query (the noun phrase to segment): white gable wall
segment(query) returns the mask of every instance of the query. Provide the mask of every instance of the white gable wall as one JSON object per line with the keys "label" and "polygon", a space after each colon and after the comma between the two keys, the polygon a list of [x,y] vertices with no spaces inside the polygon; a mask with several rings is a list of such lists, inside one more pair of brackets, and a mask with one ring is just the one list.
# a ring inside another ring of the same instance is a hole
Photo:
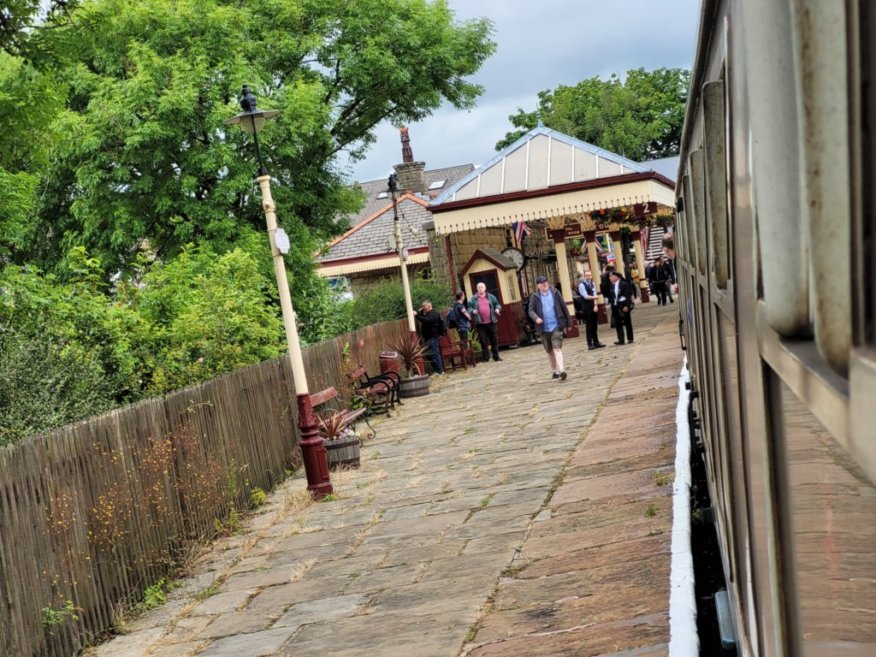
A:
{"label": "white gable wall", "polygon": [[628,173],[646,171],[646,168],[607,151],[544,128],[540,128],[530,132],[525,139],[520,140],[498,155],[481,169],[474,172],[445,198],[441,198],[441,202],[482,198],[523,191],[533,191],[566,184],[616,176]]}

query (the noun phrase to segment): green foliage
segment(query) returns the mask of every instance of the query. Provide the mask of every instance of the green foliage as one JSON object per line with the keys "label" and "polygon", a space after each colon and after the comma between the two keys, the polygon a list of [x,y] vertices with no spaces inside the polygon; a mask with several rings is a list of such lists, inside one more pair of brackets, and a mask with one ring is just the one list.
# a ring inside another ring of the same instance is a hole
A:
{"label": "green foliage", "polygon": [[35,216],[39,206],[39,185],[41,176],[45,174],[50,165],[49,150],[52,138],[51,123],[63,106],[65,89],[53,74],[37,70],[22,60],[0,52],[0,122],[4,126],[0,133],[0,261],[27,247],[34,239]]}
{"label": "green foliage", "polygon": [[239,248],[218,256],[207,248],[189,247],[168,264],[154,263],[143,276],[139,289],[126,291],[149,330],[144,337],[145,370],[150,373],[144,387],[147,394],[164,393],[248,365],[280,356],[283,343],[282,323],[272,302],[272,293],[253,256]]}
{"label": "green foliage", "polygon": [[57,626],[63,624],[68,620],[79,621],[79,614],[83,611],[70,600],[66,600],[61,608],[56,608],[49,606],[42,608],[42,623],[44,627],[48,628]]}
{"label": "green foliage", "polygon": [[250,507],[255,508],[263,505],[267,500],[267,493],[262,489],[258,487],[254,487],[250,492],[250,497],[249,499]]}
{"label": "green foliage", "polygon": [[264,0],[258,3],[231,3],[220,0],[106,0],[62,1],[10,0],[0,12],[0,269],[0,441],[9,442],[149,395],[161,393],[281,354],[284,346],[273,267],[267,244],[252,138],[223,124],[237,112],[241,85],[249,83],[264,107],[282,110],[259,136],[279,217],[294,246],[285,259],[302,342],[316,342],[350,329],[356,316],[353,305],[340,302],[314,269],[316,248],[345,227],[339,218],[356,210],[364,199],[346,186],[336,155],[343,151],[359,158],[373,141],[373,129],[385,119],[399,123],[420,120],[446,101],[459,108],[470,108],[482,89],[468,80],[495,49],[488,20],[457,22],[443,0]]}
{"label": "green foliage", "polygon": [[141,613],[164,605],[167,600],[167,594],[175,588],[175,583],[171,580],[165,578],[161,578],[154,584],[146,588],[144,592],[143,599],[137,607],[136,611]]}
{"label": "green foliage", "polygon": [[640,68],[628,71],[623,81],[614,74],[607,80],[601,80],[598,76],[584,80],[572,87],[561,85],[555,89],[539,92],[538,110],[528,112],[520,108],[508,118],[517,130],[508,133],[496,146],[499,151],[536,126],[539,118],[548,127],[637,161],[678,155],[690,76],[687,69],[665,68],[648,71]]}
{"label": "green foliage", "polygon": [[80,270],[63,280],[54,275],[45,275],[32,268],[7,267],[0,272],[0,444],[13,442],[32,434],[103,411],[120,402],[136,397],[140,386],[140,368],[137,339],[144,329],[138,317],[129,307],[109,301],[95,285],[83,253],[73,251],[67,261],[70,268]]}
{"label": "green foliage", "polygon": [[7,266],[0,275],[0,445],[107,410],[118,404],[180,388],[234,369],[279,356],[283,350],[283,332],[275,301],[275,290],[268,284],[254,256],[240,248],[218,256],[206,248],[190,247],[169,263],[139,261],[136,280],[118,284],[112,296],[106,288],[101,264],[81,248],[73,248],[58,267],[58,274],[45,274],[29,267]]}
{"label": "green foliage", "polygon": [[[362,199],[346,187],[334,159],[341,150],[360,157],[373,140],[373,128],[385,119],[400,123],[422,119],[446,101],[459,108],[471,107],[482,88],[467,81],[494,49],[487,20],[456,23],[445,3],[420,0],[302,0],[266,0],[256,3],[229,3],[218,0],[91,0],[74,12],[71,23],[52,32],[50,42],[65,50],[75,43],[61,75],[69,87],[66,109],[57,116],[52,176],[47,176],[40,221],[50,239],[46,258],[72,244],[83,244],[112,270],[127,271],[144,238],[162,260],[177,254],[190,242],[207,243],[220,254],[235,245],[241,229],[263,227],[261,203],[253,181],[257,169],[251,138],[222,124],[237,112],[241,86],[248,82],[264,107],[281,109],[281,115],[259,135],[266,166],[277,183],[273,191],[287,233],[309,232],[321,240],[338,232],[337,216],[355,209]],[[308,242],[292,241],[313,266]]]}
{"label": "green foliage", "polygon": [[[351,320],[351,330],[372,324],[407,317],[404,294],[400,279],[385,279],[357,293],[356,297],[349,305]],[[450,305],[452,294],[447,286],[432,279],[416,277],[410,280],[412,303],[415,310],[426,300],[431,300],[437,310]]]}
{"label": "green foliage", "polygon": [[43,38],[46,32],[66,22],[70,11],[78,4],[78,0],[5,0],[0,11],[0,50],[10,54],[25,56],[30,60],[45,64],[51,61],[44,49]]}

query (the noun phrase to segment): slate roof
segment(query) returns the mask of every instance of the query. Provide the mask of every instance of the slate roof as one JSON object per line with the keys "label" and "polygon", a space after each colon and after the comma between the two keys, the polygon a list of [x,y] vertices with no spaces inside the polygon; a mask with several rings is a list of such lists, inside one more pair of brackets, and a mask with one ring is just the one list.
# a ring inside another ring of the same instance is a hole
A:
{"label": "slate roof", "polygon": [[[344,259],[395,253],[389,241],[394,235],[394,218],[391,199],[381,199],[382,205],[373,213],[334,241],[327,251],[316,258],[321,264]],[[426,235],[423,224],[432,220],[432,214],[427,208],[428,201],[410,194],[406,194],[399,198],[398,211],[404,246],[410,249],[428,246]]]}
{"label": "slate roof", "polygon": [[[354,226],[371,216],[390,201],[390,197],[378,198],[379,193],[387,192],[387,178],[357,184],[367,196],[363,207],[358,213],[347,217],[350,225]],[[467,164],[424,171],[427,188],[432,184],[442,180],[446,181],[444,185],[432,193],[439,193],[451,186],[458,180],[474,170],[474,164]]]}

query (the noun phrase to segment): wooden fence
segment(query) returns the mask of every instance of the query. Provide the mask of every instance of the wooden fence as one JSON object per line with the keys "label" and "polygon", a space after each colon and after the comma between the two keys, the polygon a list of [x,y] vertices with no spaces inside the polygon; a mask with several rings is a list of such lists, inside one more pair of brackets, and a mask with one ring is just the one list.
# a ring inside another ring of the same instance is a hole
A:
{"label": "wooden fence", "polygon": [[[0,449],[0,655],[69,657],[96,637],[112,630],[118,610],[141,600],[145,589],[173,573],[193,543],[210,538],[233,510],[247,506],[252,488],[270,489],[283,479],[287,470],[300,464],[294,386],[287,357],[243,369],[160,398],[151,399]],[[346,389],[344,371],[351,361],[377,371],[380,349],[408,332],[405,321],[381,323],[304,349],[311,392],[330,386]]]}

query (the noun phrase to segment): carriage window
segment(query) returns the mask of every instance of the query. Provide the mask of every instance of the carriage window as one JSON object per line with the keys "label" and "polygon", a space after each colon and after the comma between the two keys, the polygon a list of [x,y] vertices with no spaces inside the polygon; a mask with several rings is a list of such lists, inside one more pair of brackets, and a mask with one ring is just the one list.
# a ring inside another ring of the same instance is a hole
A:
{"label": "carriage window", "polygon": [[703,87],[705,138],[705,172],[708,191],[706,200],[711,231],[710,251],[717,284],[719,288],[726,289],[729,276],[729,254],[725,132],[725,104],[724,81],[707,82]]}
{"label": "carriage window", "polygon": [[[864,90],[861,102],[861,173],[859,185],[861,197],[861,221],[858,244],[858,253],[863,281],[876,281],[876,188],[872,183],[876,176],[876,7],[871,0],[861,0],[860,5],[860,88]],[[862,338],[865,343],[876,347],[876,285],[862,286]]]}
{"label": "carriage window", "polygon": [[690,156],[691,180],[691,186],[693,206],[693,220],[691,224],[696,250],[691,254],[692,262],[695,256],[698,271],[702,275],[706,275],[707,259],[707,241],[705,197],[705,170],[703,149],[701,148],[692,152]]}

